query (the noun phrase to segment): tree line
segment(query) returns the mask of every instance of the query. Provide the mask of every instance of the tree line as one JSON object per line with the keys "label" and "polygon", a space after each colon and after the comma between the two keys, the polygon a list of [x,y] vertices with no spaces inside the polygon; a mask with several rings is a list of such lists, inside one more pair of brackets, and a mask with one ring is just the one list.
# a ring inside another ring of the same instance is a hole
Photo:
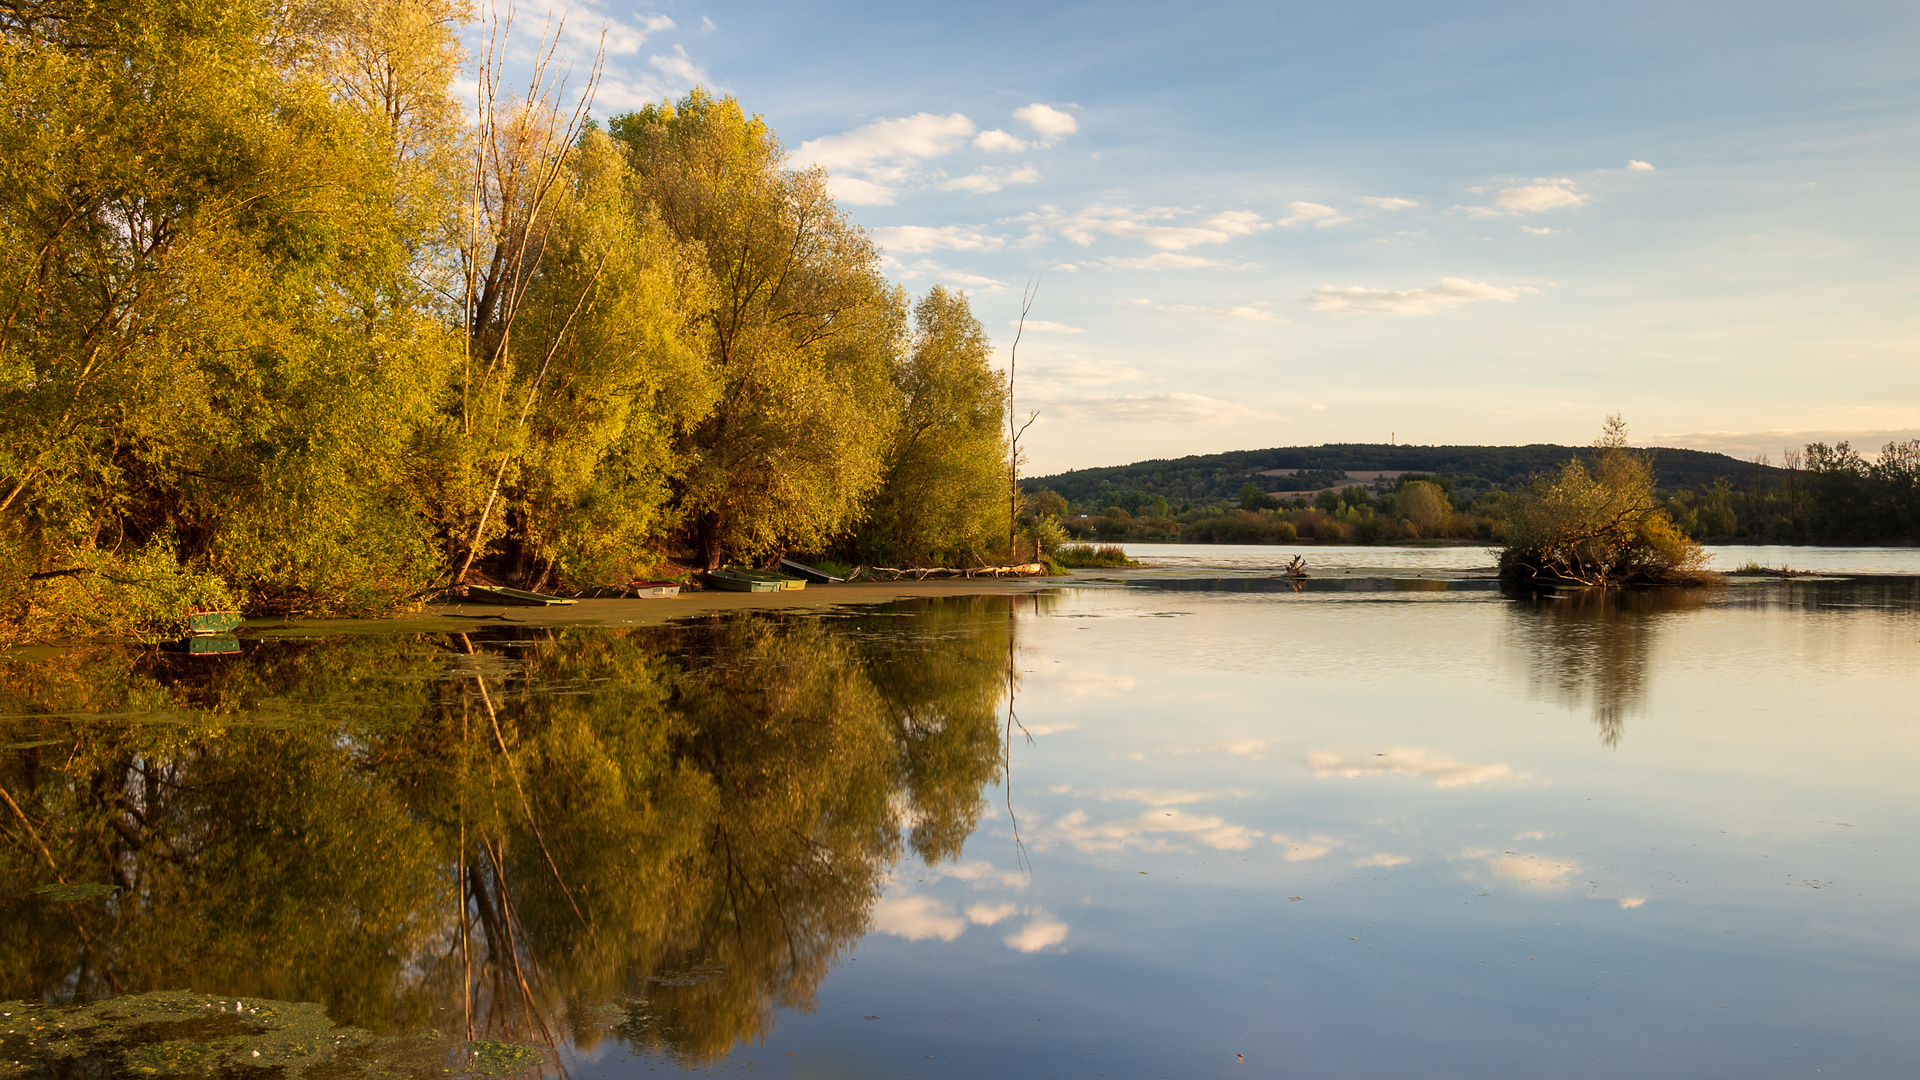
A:
{"label": "tree line", "polygon": [[[1343,471],[1320,479],[1327,485],[1314,492],[1266,491],[1264,483],[1243,480],[1238,499],[1175,500],[1138,488],[1098,492],[1078,504],[1049,489],[1035,494],[1033,506],[1054,508],[1071,537],[1108,541],[1214,543],[1376,543],[1425,540],[1506,542],[1524,501],[1539,485],[1558,482],[1568,461],[1589,469],[1601,469],[1604,448],[1568,452],[1557,467],[1507,487],[1461,491],[1462,479],[1448,474],[1405,473],[1383,485],[1341,484]],[[1677,532],[1691,540],[1716,542],[1909,544],[1920,541],[1920,440],[1887,443],[1871,461],[1845,442],[1830,446],[1819,442],[1786,452],[1777,466],[1760,456],[1733,475],[1664,487],[1657,483],[1664,450],[1644,451],[1647,490]]]}
{"label": "tree line", "polygon": [[[916,299],[885,281],[874,241],[832,201],[820,170],[795,170],[774,131],[734,100],[701,90],[598,122],[563,101],[561,73],[544,60],[519,92],[501,83],[499,34],[475,62],[456,37],[467,10],[454,0],[45,0],[0,7],[0,622],[13,637],[165,623],[187,605],[321,613],[378,613],[473,574],[527,587],[575,591],[659,571],[670,557],[699,568],[797,550],[871,561],[998,562],[1008,539],[1006,385],[964,294],[939,287]],[[477,114],[451,90],[462,70],[479,71]]]}

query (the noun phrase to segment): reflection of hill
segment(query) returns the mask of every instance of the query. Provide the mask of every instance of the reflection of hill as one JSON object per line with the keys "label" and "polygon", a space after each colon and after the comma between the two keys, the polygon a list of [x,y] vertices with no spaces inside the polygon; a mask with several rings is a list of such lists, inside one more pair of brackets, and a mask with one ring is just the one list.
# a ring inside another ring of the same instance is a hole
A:
{"label": "reflection of hill", "polygon": [[1616,747],[1623,735],[1625,721],[1642,707],[1651,655],[1656,646],[1660,624],[1675,613],[1702,608],[1718,595],[1713,589],[1589,589],[1517,594],[1508,606],[1507,642],[1522,658],[1533,693],[1573,710],[1588,709],[1605,745]]}
{"label": "reflection of hill", "polygon": [[[1005,600],[956,598],[845,618],[726,617],[661,628],[554,632],[519,638],[404,637],[260,642],[245,657],[212,661],[99,651],[0,669],[0,781],[13,799],[0,850],[0,996],[56,1000],[185,985],[231,994],[324,1002],[338,1021],[395,1031],[468,1022],[474,1034],[570,1037],[589,1046],[608,1031],[697,1060],[766,1034],[779,1008],[810,1007],[817,982],[864,929],[888,867],[908,848],[934,859],[957,856],[1001,763],[997,724],[1011,632]],[[55,880],[117,885],[112,899],[57,905],[32,891]]]}

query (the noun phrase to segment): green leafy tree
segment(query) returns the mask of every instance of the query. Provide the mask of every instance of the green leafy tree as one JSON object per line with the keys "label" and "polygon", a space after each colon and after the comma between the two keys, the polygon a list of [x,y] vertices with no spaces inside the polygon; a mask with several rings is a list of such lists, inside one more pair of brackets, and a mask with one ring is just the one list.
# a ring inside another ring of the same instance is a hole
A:
{"label": "green leafy tree", "polygon": [[1006,434],[1001,422],[1006,406],[1006,382],[990,365],[992,346],[963,294],[937,285],[915,306],[913,337],[893,379],[900,404],[900,420],[886,453],[884,478],[869,504],[866,517],[849,540],[851,558],[893,566],[901,562],[978,563],[997,548],[1006,528],[1001,472],[1007,457]]}
{"label": "green leafy tree", "polygon": [[652,209],[676,238],[703,252],[714,286],[705,312],[707,358],[719,394],[711,411],[679,432],[677,494],[687,537],[702,565],[790,547],[818,548],[854,526],[881,477],[900,416],[892,379],[906,330],[905,300],[883,280],[873,241],[831,201],[822,170],[793,171],[782,146],[762,118],[747,116],[736,101],[697,89],[678,102],[654,105],[613,118],[608,129],[629,149],[641,205]]}
{"label": "green leafy tree", "polygon": [[1437,484],[1425,481],[1401,483],[1395,498],[1395,506],[1402,517],[1417,528],[1422,536],[1436,536],[1442,531],[1452,512],[1450,500]]}
{"label": "green leafy tree", "polygon": [[1513,508],[1500,565],[1503,576],[1518,580],[1562,580],[1591,585],[1612,585],[1635,581],[1686,582],[1707,578],[1705,551],[1675,526],[1655,495],[1649,455],[1628,449],[1626,425],[1617,413],[1609,417],[1596,443],[1597,455],[1592,467],[1576,459],[1568,461],[1558,472],[1537,482]]}

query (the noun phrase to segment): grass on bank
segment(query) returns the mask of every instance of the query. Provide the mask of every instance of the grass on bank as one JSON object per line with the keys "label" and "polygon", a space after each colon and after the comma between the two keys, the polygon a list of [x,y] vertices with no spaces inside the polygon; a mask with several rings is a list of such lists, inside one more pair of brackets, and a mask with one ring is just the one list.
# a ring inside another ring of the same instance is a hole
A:
{"label": "grass on bank", "polygon": [[1104,568],[1141,566],[1139,562],[1128,557],[1123,547],[1112,544],[1067,544],[1054,549],[1049,555],[1052,561],[1065,568]]}

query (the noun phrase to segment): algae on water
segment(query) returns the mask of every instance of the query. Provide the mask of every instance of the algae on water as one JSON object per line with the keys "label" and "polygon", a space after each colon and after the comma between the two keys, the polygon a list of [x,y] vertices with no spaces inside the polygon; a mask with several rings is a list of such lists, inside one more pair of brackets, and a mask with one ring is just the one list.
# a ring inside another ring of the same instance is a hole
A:
{"label": "algae on water", "polygon": [[295,1080],[505,1076],[540,1072],[550,1058],[543,1048],[494,1040],[464,1043],[431,1031],[398,1038],[377,1036],[357,1028],[335,1026],[319,1004],[165,991],[112,998],[84,1005],[57,1006],[26,1002],[0,1003],[0,1077],[76,1074],[155,1077],[274,1076]]}

